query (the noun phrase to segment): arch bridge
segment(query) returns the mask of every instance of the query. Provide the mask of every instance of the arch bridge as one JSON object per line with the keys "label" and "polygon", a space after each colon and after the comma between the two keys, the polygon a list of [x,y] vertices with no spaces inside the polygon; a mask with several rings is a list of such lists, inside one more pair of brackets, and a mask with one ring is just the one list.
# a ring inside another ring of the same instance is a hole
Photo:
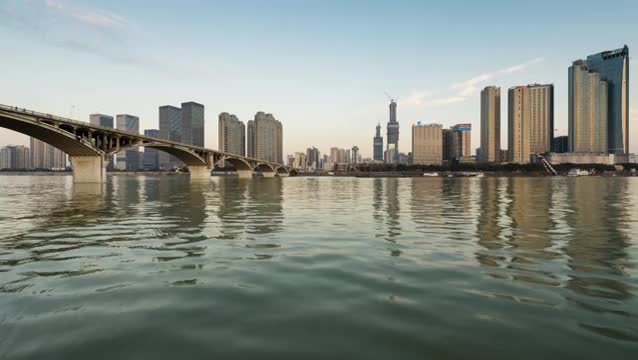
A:
{"label": "arch bridge", "polygon": [[215,164],[221,161],[231,164],[236,168],[240,178],[251,178],[256,171],[267,177],[295,175],[294,169],[280,164],[232,154],[225,153],[210,149],[163,139],[150,137],[130,132],[104,127],[20,108],[0,105],[0,126],[35,138],[54,146],[68,154],[72,166],[74,183],[100,183],[106,181],[106,167],[115,153],[129,148],[142,146],[157,149],[175,156],[187,166],[192,180],[208,179]]}

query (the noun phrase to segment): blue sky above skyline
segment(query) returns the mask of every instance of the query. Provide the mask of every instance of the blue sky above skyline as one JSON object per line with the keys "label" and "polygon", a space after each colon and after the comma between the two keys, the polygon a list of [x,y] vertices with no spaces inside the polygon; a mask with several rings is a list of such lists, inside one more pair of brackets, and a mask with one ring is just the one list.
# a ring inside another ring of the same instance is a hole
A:
{"label": "blue sky above skyline", "polygon": [[[506,89],[511,86],[538,83],[555,83],[557,135],[567,134],[567,69],[573,60],[628,44],[631,55],[638,40],[637,1],[580,1],[576,7],[567,2],[541,1],[526,3],[507,1],[258,1],[148,1],[0,0],[0,41],[4,49],[0,102],[87,121],[89,113],[132,114],[141,117],[141,130],[158,126],[158,106],[192,100],[206,105],[206,145],[217,149],[217,117],[220,112],[234,113],[243,121],[251,120],[257,111],[271,112],[284,124],[284,152],[291,153],[315,145],[325,154],[331,146],[348,147],[358,144],[364,156],[371,156],[375,124],[388,122],[388,103],[384,90],[398,99],[398,119],[401,124],[400,151],[410,152],[411,125],[419,121],[449,125],[470,122],[474,127],[472,148],[479,146],[479,90],[486,85],[502,86],[502,147],[506,147],[507,115]],[[637,65],[632,59],[630,73],[630,149],[638,153],[638,129],[634,125],[638,119]],[[27,143],[26,138],[1,129],[0,144]]]}

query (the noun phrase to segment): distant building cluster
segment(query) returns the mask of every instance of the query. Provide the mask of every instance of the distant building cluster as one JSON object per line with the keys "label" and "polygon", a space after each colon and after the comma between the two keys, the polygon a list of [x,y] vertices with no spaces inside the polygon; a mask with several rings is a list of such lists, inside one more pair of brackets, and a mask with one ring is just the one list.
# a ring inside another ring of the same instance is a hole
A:
{"label": "distant building cluster", "polygon": [[244,156],[270,162],[280,163],[284,164],[283,153],[283,125],[272,114],[261,112],[256,113],[253,120],[249,120],[246,125],[234,115],[224,112],[218,116],[218,135],[219,151],[230,154]]}
{"label": "distant building cluster", "polygon": [[30,138],[30,147],[19,145],[12,145],[6,146],[0,149],[0,169],[25,170],[29,169],[50,170],[66,170],[67,155],[60,150],[40,140],[34,138]]}
{"label": "distant building cluster", "polygon": [[3,147],[0,151],[0,169],[27,169],[31,168],[30,154],[30,150],[28,147],[20,145],[10,145]]}

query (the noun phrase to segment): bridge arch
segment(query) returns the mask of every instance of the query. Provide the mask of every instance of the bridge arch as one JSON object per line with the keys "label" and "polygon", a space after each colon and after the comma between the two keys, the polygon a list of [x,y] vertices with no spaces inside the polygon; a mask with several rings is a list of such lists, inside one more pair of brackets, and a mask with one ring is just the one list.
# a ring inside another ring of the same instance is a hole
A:
{"label": "bridge arch", "polygon": [[152,142],[148,143],[140,142],[142,143],[132,144],[121,147],[117,150],[109,152],[108,155],[111,156],[123,151],[129,150],[133,148],[140,147],[151,148],[159,150],[169,154],[177,158],[189,167],[194,166],[207,166],[207,161],[198,154],[193,151],[183,147],[166,144]]}
{"label": "bridge arch", "polygon": [[77,156],[102,156],[106,154],[91,142],[90,137],[85,137],[82,132],[76,133],[74,128],[67,125],[64,127],[57,127],[52,123],[48,123],[44,121],[39,121],[33,118],[12,113],[8,113],[0,109],[0,127],[6,128],[42,141],[57,148],[72,157]]}
{"label": "bridge arch", "polygon": [[248,179],[252,178],[253,174],[253,168],[251,164],[247,161],[243,159],[230,156],[224,156],[219,160],[226,162],[224,163],[229,164],[234,167],[239,177],[244,179]]}
{"label": "bridge arch", "polygon": [[289,176],[289,171],[286,167],[282,166],[280,166],[276,168],[276,174],[279,176]]}
{"label": "bridge arch", "polygon": [[257,170],[261,171],[262,175],[265,177],[274,177],[276,173],[276,171],[274,167],[270,164],[266,163],[259,163],[255,166],[255,170]]}
{"label": "bridge arch", "polygon": [[223,161],[228,164],[229,164],[233,167],[238,171],[252,171],[253,169],[251,165],[246,161],[242,159],[233,157],[224,157],[219,161]]}

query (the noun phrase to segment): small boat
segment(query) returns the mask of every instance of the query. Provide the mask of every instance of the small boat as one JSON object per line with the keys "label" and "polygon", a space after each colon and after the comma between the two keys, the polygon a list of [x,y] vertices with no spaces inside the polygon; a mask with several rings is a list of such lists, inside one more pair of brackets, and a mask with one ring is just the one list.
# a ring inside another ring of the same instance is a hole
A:
{"label": "small boat", "polygon": [[440,175],[436,172],[432,172],[430,173],[424,173],[423,176],[426,177],[437,177]]}
{"label": "small boat", "polygon": [[572,169],[568,172],[567,176],[572,177],[583,176],[587,176],[591,174],[588,171],[574,168],[576,169]]}

